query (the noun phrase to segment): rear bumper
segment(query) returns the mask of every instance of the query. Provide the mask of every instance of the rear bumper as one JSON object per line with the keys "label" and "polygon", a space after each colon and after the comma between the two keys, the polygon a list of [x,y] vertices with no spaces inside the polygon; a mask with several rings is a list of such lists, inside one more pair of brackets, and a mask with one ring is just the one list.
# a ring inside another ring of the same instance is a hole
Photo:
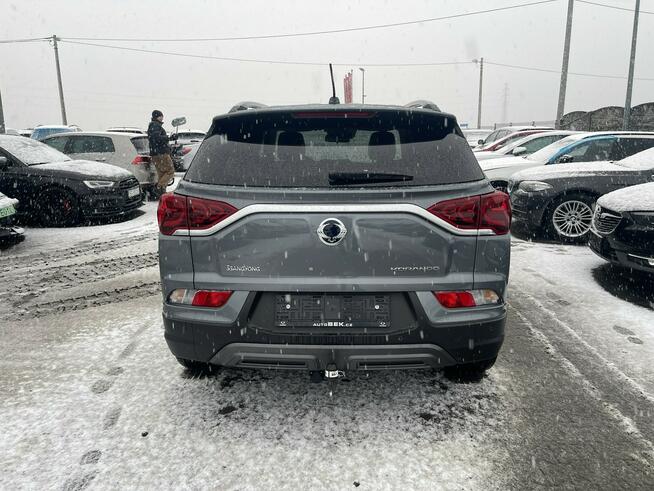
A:
{"label": "rear bumper", "polygon": [[442,348],[433,344],[387,345],[374,346],[358,345],[349,346],[327,345],[322,346],[308,345],[278,345],[246,343],[232,343],[221,349],[210,361],[213,364],[232,367],[253,368],[322,370],[332,365],[341,370],[372,370],[389,369],[438,368],[457,364],[455,360]]}
{"label": "rear bumper", "polygon": [[453,314],[447,321],[435,323],[430,320],[430,314],[415,303],[416,311],[415,321],[408,329],[389,331],[382,329],[352,330],[304,329],[278,329],[252,326],[248,317],[255,295],[249,295],[236,319],[230,322],[212,321],[208,314],[203,318],[190,319],[190,309],[164,304],[164,319],[165,338],[170,350],[176,357],[231,367],[323,370],[332,365],[341,370],[360,370],[412,368],[437,368],[492,359],[496,357],[503,343],[506,310],[503,305],[474,314],[470,312]]}

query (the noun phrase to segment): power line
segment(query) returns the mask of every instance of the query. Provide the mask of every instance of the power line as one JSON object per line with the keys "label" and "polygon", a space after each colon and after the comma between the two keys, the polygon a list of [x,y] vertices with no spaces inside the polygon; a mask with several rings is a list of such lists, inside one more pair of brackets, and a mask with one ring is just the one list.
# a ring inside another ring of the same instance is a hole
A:
{"label": "power line", "polygon": [[17,43],[25,43],[39,41],[47,41],[51,40],[51,37],[42,37],[40,38],[32,38],[14,39],[0,40],[0,44]]}
{"label": "power line", "polygon": [[[203,55],[136,48],[121,46],[63,40],[60,42],[94,47],[173,56],[224,61],[277,64],[286,65],[319,66],[323,67],[328,64],[325,62],[312,62],[281,60],[250,59],[244,58],[220,57],[208,55]],[[369,67],[401,67],[434,66],[470,65],[476,63],[472,61],[454,61],[450,62],[433,62],[411,63],[383,63],[379,64],[371,63],[331,63],[336,66],[356,66],[354,65]],[[560,70],[556,70],[543,68],[509,64],[489,61],[485,60],[486,64],[502,67],[549,73],[553,73],[560,74]],[[570,75],[600,78],[619,79],[626,79],[626,77],[609,75],[577,72],[569,72]],[[646,81],[654,81],[654,78],[637,78],[637,80]]]}
{"label": "power line", "polygon": [[[589,0],[575,0],[579,3],[582,3],[601,7],[625,11],[633,13],[634,9],[605,4],[591,1]],[[654,11],[646,11],[640,10],[640,14],[650,14],[654,15]]]}
{"label": "power line", "polygon": [[[533,71],[544,72],[548,73],[561,74],[560,70],[548,69],[536,67],[532,67],[517,65],[493,62],[485,60],[485,63],[492,65],[503,67]],[[599,78],[618,79],[625,79],[628,77],[621,76],[601,74],[586,73],[580,72],[567,72],[571,75]],[[648,81],[654,81],[654,78],[635,78],[635,80]]]}
{"label": "power line", "polygon": [[[155,50],[140,48],[130,48],[130,47],[73,41],[62,39],[60,42],[64,43],[105,48],[146,53],[167,55],[200,59],[255,63],[262,63],[288,65],[321,66],[326,66],[328,62],[312,62],[281,60],[252,59],[246,58],[222,57],[207,55],[203,55]],[[399,67],[456,65],[473,64],[473,61],[454,61],[452,62],[402,63],[376,63],[364,64],[368,67]],[[331,63],[336,66],[346,66],[363,65],[356,62],[354,63]]]}
{"label": "power line", "polygon": [[401,22],[376,25],[307,32],[263,35],[211,38],[184,38],[180,39],[162,38],[158,39],[148,38],[108,38],[74,37],[62,38],[62,40],[91,41],[128,42],[195,42],[218,41],[232,41],[265,39],[298,37],[360,31],[398,27],[453,19],[522,8],[556,2],[560,0],[541,0],[532,2],[496,8],[437,17]]}

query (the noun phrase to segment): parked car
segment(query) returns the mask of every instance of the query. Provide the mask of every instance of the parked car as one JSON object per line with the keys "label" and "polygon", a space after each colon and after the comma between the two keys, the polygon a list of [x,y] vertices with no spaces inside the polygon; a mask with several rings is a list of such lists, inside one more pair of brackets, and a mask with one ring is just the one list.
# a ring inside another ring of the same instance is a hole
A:
{"label": "parked car", "polygon": [[491,134],[493,130],[487,129],[462,129],[462,133],[463,133],[466,140],[473,149],[477,147],[480,141],[482,141]]}
{"label": "parked car", "polygon": [[69,126],[59,125],[41,125],[43,126],[38,126],[33,130],[31,134],[31,138],[39,141],[43,139],[48,136],[60,133],[63,133],[81,131],[78,127],[73,125]]}
{"label": "parked car", "polygon": [[554,128],[546,126],[520,126],[508,126],[499,128],[490,133],[482,142],[482,140],[478,141],[478,149],[483,149],[491,144],[496,141],[515,132],[521,131],[532,130],[550,130]]}
{"label": "parked car", "polygon": [[524,130],[520,131],[516,131],[496,140],[493,142],[483,146],[475,149],[475,153],[492,152],[501,148],[510,143],[529,135],[535,134],[539,134],[551,130]]}
{"label": "parked car", "polygon": [[556,131],[552,130],[530,134],[513,140],[494,151],[483,151],[475,152],[475,156],[478,161],[495,159],[507,156],[527,156],[565,137],[579,133],[572,131]]}
{"label": "parked car", "polygon": [[200,145],[200,143],[193,143],[191,144],[185,145],[185,148],[189,150],[183,155],[182,167],[182,171],[186,172],[189,168],[193,159],[195,156]]}
{"label": "parked car", "polygon": [[[654,183],[650,182],[617,190],[600,197],[595,208],[589,241],[590,249],[604,259],[612,263],[638,270],[654,273]],[[649,156],[652,167],[650,174],[654,168],[654,151]]]}
{"label": "parked car", "polygon": [[194,130],[181,130],[175,133],[177,143],[185,145],[192,143],[200,142],[206,137],[206,133],[200,130]]}
{"label": "parked car", "polygon": [[509,182],[509,190],[516,224],[521,222],[525,228],[533,230],[545,229],[552,235],[561,240],[569,241],[587,240],[593,216],[593,209],[598,197],[621,188],[651,181],[654,170],[654,137],[650,137],[648,142],[651,148],[616,162],[602,162],[582,163],[541,167],[530,169],[514,174]]}
{"label": "parked car", "polygon": [[144,130],[136,127],[113,127],[106,130],[107,132],[116,133],[123,133],[138,134],[142,134],[144,135],[148,133]]}
{"label": "parked car", "polygon": [[547,165],[577,162],[591,162],[607,160],[619,160],[651,147],[654,133],[606,132],[608,133],[583,133],[569,136],[549,145],[534,153],[525,157],[514,156],[483,161],[480,164],[486,175],[497,189],[505,191],[510,177],[517,172],[525,169]]}
{"label": "parked car", "polygon": [[20,202],[16,199],[11,198],[0,192],[0,246],[3,246],[9,243],[21,242],[24,238],[24,229],[23,229],[14,225],[14,220],[16,213],[16,208],[19,203]]}
{"label": "parked car", "polygon": [[194,370],[210,364],[237,367],[303,369],[333,376],[344,370],[449,367],[450,372],[480,375],[493,364],[502,343],[506,311],[504,299],[509,271],[510,241],[510,212],[508,195],[494,191],[475,160],[454,116],[430,109],[369,105],[355,107],[334,104],[240,109],[215,118],[190,167],[175,192],[163,195],[159,204],[159,251],[166,342],[181,364]]}
{"label": "parked car", "polygon": [[43,143],[22,137],[0,135],[0,192],[11,195],[20,201],[19,214],[38,221],[44,226],[68,226],[76,224],[83,218],[91,218],[123,215],[133,211],[142,205],[141,191],[137,180],[132,173],[112,165],[97,162],[73,160],[57,150]]}
{"label": "parked car", "polygon": [[30,138],[32,133],[34,129],[32,128],[28,128],[24,129],[18,130],[19,135],[25,137]]}
{"label": "parked car", "polygon": [[138,180],[142,190],[147,195],[154,196],[153,192],[157,182],[157,174],[156,169],[150,158],[148,136],[140,134],[117,132],[81,132],[56,135],[44,138],[43,142],[64,153],[73,159],[102,162],[120,167],[132,173]]}

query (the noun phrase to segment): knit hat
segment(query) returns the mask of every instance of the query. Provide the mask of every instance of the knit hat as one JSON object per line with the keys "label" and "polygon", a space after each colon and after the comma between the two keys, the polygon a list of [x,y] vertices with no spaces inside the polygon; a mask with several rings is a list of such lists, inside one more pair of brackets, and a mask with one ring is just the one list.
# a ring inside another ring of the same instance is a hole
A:
{"label": "knit hat", "polygon": [[152,111],[152,119],[154,120],[158,118],[163,116],[163,113],[159,110],[156,110]]}

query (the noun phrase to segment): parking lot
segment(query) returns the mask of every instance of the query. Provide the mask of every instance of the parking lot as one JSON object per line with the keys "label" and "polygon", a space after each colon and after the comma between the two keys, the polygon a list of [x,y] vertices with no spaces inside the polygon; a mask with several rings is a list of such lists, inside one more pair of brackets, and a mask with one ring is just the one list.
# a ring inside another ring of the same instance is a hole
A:
{"label": "parking lot", "polygon": [[204,377],[191,377],[172,358],[163,340],[157,260],[156,203],[149,203],[131,220],[92,227],[29,230],[29,240],[3,253],[2,289],[0,338],[5,349],[0,374],[1,489],[24,485],[65,489],[145,487],[182,488],[349,488],[472,489],[539,488],[652,489],[654,382],[651,290],[623,283],[623,288],[605,288],[603,278],[617,274],[585,246],[571,246],[513,238],[506,341],[497,364],[480,383],[457,384],[429,371],[357,372],[335,382],[312,384],[305,372],[226,370]]}

